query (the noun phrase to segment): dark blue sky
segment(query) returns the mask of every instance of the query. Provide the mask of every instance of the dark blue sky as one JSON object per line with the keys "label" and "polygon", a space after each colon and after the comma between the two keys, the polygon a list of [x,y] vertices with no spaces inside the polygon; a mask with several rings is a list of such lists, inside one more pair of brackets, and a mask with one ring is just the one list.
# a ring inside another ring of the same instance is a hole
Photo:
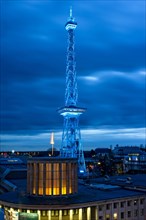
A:
{"label": "dark blue sky", "polygon": [[14,1],[2,0],[1,5],[1,110],[1,150],[17,149],[21,150],[34,149],[45,149],[49,148],[50,132],[55,131],[55,141],[56,147],[59,147],[61,140],[61,133],[63,125],[63,119],[56,111],[57,108],[64,105],[65,81],[67,34],[64,26],[68,18],[70,5],[72,5],[73,10],[73,14],[78,24],[75,34],[75,41],[79,98],[79,106],[87,107],[87,111],[80,119],[80,125],[82,133],[83,144],[87,149],[118,144],[123,145],[145,144],[146,106],[146,69],[145,56],[146,50],[145,19],[146,13],[145,8],[145,1],[72,1],[68,1],[18,0]]}

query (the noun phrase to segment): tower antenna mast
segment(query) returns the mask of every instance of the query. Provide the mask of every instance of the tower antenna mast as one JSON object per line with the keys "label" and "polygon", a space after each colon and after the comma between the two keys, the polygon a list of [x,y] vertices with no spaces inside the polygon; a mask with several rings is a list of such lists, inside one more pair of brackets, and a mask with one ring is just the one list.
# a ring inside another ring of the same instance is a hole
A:
{"label": "tower antenna mast", "polygon": [[60,156],[63,157],[67,158],[68,157],[73,158],[73,157],[78,159],[78,163],[79,171],[81,173],[87,172],[86,171],[84,156],[83,149],[81,141],[81,135],[79,125],[79,118],[81,114],[85,112],[86,109],[77,106],[78,96],[77,82],[76,71],[75,52],[74,50],[75,46],[74,39],[74,30],[76,29],[77,25],[74,18],[72,16],[72,8],[70,8],[70,16],[65,26],[66,30],[68,34],[67,58],[66,75],[66,80],[65,101],[65,106],[59,109],[58,108],[58,113],[64,117],[64,123],[62,137],[62,143],[60,149]]}

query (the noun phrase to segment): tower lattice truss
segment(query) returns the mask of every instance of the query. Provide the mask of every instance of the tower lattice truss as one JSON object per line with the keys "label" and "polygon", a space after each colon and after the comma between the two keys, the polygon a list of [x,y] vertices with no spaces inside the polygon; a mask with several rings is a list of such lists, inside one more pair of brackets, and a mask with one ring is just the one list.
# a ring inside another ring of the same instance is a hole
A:
{"label": "tower lattice truss", "polygon": [[78,158],[79,171],[81,172],[85,172],[85,163],[82,144],[81,141],[81,135],[79,125],[79,118],[82,113],[87,109],[83,108],[77,107],[78,95],[77,85],[76,72],[75,51],[74,53],[74,30],[76,29],[77,25],[77,24],[72,16],[72,10],[70,10],[70,16],[68,21],[65,26],[66,29],[68,33],[68,39],[67,56],[66,77],[66,81],[65,102],[65,107],[60,108],[58,111],[64,118],[64,122],[62,138],[62,142],[60,150],[60,156],[68,158],[69,157],[74,158]]}

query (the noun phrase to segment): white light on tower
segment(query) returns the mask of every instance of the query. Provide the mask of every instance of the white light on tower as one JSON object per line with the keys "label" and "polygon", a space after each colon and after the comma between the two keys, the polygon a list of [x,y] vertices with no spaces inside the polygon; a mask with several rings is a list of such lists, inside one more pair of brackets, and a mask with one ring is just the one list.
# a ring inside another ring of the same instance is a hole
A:
{"label": "white light on tower", "polygon": [[54,133],[52,132],[51,134],[50,143],[52,146],[52,156],[53,154],[54,142]]}

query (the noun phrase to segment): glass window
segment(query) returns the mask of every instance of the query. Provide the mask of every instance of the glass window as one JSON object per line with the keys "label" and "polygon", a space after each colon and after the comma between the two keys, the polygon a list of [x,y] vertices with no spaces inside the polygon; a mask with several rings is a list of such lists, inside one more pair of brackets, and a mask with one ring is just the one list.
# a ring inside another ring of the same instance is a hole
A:
{"label": "glass window", "polygon": [[110,214],[106,215],[106,220],[110,220],[110,215],[108,215]]}
{"label": "glass window", "polygon": [[54,216],[54,210],[51,211],[51,216]]}
{"label": "glass window", "polygon": [[131,217],[131,211],[128,211],[128,217]]}
{"label": "glass window", "polygon": [[121,207],[124,207],[124,202],[121,202]]}
{"label": "glass window", "polygon": [[134,217],[138,216],[138,209],[137,209],[135,210],[134,211]]}
{"label": "glass window", "polygon": [[131,206],[132,202],[130,199],[128,202],[127,200],[127,206]]}
{"label": "glass window", "polygon": [[144,204],[144,199],[140,199],[140,204]]}
{"label": "glass window", "polygon": [[110,208],[110,204],[106,204],[106,209],[109,210]]}
{"label": "glass window", "polygon": [[118,207],[118,203],[114,203],[114,208],[117,208]]}
{"label": "glass window", "polygon": [[103,205],[99,205],[99,211],[102,211],[103,207]]}
{"label": "glass window", "polygon": [[55,216],[59,216],[59,211],[57,209],[55,212]]}
{"label": "glass window", "polygon": [[140,211],[140,215],[143,216],[144,214],[144,209],[141,209]]}
{"label": "glass window", "polygon": [[68,213],[67,210],[63,210],[63,214],[65,217]]}
{"label": "glass window", "polygon": [[121,212],[121,219],[124,219],[124,212]]}

